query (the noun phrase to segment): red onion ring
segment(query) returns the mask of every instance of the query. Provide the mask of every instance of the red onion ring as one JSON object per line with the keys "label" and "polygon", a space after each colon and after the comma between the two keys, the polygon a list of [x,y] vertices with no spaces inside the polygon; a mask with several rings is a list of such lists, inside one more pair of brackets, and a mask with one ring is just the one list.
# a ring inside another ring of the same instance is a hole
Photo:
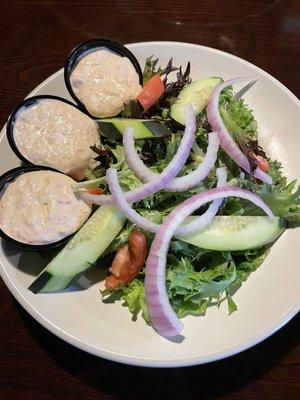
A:
{"label": "red onion ring", "polygon": [[160,225],[153,222],[144,217],[143,217],[130,206],[127,201],[125,195],[122,190],[118,181],[118,177],[116,169],[112,168],[109,168],[106,173],[107,180],[111,194],[112,194],[114,203],[117,206],[127,219],[134,223],[143,229],[154,233],[158,232],[160,228]]}
{"label": "red onion ring", "polygon": [[[196,169],[185,176],[173,178],[171,182],[163,188],[165,190],[171,192],[179,192],[188,190],[200,184],[207,176],[214,166],[217,159],[217,155],[219,146],[219,138],[217,132],[212,132],[208,134],[208,146],[207,151],[202,162],[198,165]],[[152,171],[150,168],[146,167],[136,151],[134,144],[134,131],[132,127],[127,127],[123,135],[123,144],[126,162],[130,168],[141,181],[150,182],[158,178],[159,174]]]}
{"label": "red onion ring", "polygon": [[[177,229],[176,233],[180,235],[185,235],[193,233],[199,231],[204,228],[208,224],[209,224],[217,213],[220,206],[221,206],[223,199],[218,199],[213,201],[205,212],[201,215],[193,220],[193,221],[181,226]],[[227,171],[225,167],[221,167],[216,170],[216,174],[218,178],[217,185],[218,188],[227,186]]]}
{"label": "red onion ring", "polygon": [[[167,186],[176,175],[180,172],[186,161],[190,153],[190,151],[195,141],[196,121],[195,114],[191,105],[187,104],[185,108],[186,114],[186,124],[185,131],[177,152],[171,161],[161,174],[154,180],[126,193],[125,194],[127,202],[132,203],[137,202],[157,192]],[[88,202],[100,205],[107,204],[113,204],[113,200],[112,196],[106,195],[93,195],[82,189],[77,191],[77,194],[84,200]]]}
{"label": "red onion ring", "polygon": [[[224,123],[220,114],[219,107],[219,98],[222,91],[226,88],[240,82],[247,81],[252,81],[257,80],[252,78],[238,77],[226,81],[222,83],[215,88],[211,94],[208,102],[207,111],[207,118],[211,125],[214,131],[218,131],[220,140],[220,145],[233,160],[243,169],[247,172],[251,173],[250,165],[247,157],[240,149],[228,131]],[[272,178],[257,167],[256,172],[257,173],[256,177],[261,180],[267,183],[272,184]]]}
{"label": "red onion ring", "polygon": [[256,205],[264,210],[269,217],[273,219],[273,214],[270,208],[256,195],[246,190],[230,187],[216,188],[197,194],[186,200],[173,210],[165,220],[161,226],[161,228],[155,236],[150,249],[146,264],[145,287],[146,302],[150,313],[152,324],[159,334],[166,337],[172,337],[178,335],[182,331],[183,325],[170,305],[165,285],[166,266],[167,254],[170,242],[174,234],[183,221],[188,216],[198,208],[208,202],[222,198],[233,197],[240,197],[251,201]]}
{"label": "red onion ring", "polygon": [[[124,215],[128,219],[133,223],[145,230],[156,234],[160,229],[162,225],[157,224],[142,216],[137,212],[127,203],[125,195],[122,190],[118,181],[117,171],[111,167],[107,172],[106,176],[110,191],[114,199],[114,203]],[[200,230],[210,222],[216,214],[222,202],[222,199],[216,199],[209,207],[205,213],[184,226],[180,226],[175,232],[179,235],[185,235]],[[221,187],[226,185],[226,179],[227,175],[225,166],[222,168],[217,169],[218,180],[217,187]]]}
{"label": "red onion ring", "polygon": [[251,80],[251,78],[238,77],[238,78],[231,79],[224,82],[217,86],[212,92],[208,101],[207,112],[207,118],[212,127],[213,131],[218,131],[220,140],[220,143],[222,147],[233,160],[242,168],[247,172],[250,173],[250,165],[248,160],[246,156],[240,149],[233,139],[225,126],[219,111],[219,98],[222,91],[226,88],[234,84],[249,80]]}
{"label": "red onion ring", "polygon": [[273,182],[272,177],[268,174],[264,172],[259,168],[256,168],[254,172],[253,171],[253,176],[258,179],[259,179],[264,182],[271,185]]}

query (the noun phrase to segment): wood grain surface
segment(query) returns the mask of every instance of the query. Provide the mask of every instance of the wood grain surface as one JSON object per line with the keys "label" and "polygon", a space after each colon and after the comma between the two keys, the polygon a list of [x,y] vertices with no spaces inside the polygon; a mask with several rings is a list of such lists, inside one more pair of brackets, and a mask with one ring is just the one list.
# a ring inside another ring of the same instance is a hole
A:
{"label": "wood grain surface", "polygon": [[[300,91],[300,1],[235,0],[141,1],[137,0],[103,1],[21,1],[1,0],[0,5],[0,124],[4,124],[12,108],[38,84],[54,72],[63,66],[67,54],[76,44],[93,37],[108,37],[124,43],[154,40],[169,40],[196,43],[220,49],[241,57],[261,67],[281,81],[299,97]],[[279,332],[261,344],[237,356],[205,366],[163,370],[132,367],[109,362],[84,353],[61,341],[38,324],[20,307],[0,279],[0,400],[97,399],[241,399],[250,400],[270,399],[277,400],[300,399],[300,370],[299,317],[293,320]]]}

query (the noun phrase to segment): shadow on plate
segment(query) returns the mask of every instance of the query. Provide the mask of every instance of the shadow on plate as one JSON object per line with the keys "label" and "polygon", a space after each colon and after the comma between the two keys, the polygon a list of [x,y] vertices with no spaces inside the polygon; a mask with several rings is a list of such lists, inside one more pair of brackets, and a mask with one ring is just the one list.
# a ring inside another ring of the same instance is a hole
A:
{"label": "shadow on plate", "polygon": [[[29,275],[34,277],[38,275],[55,256],[60,249],[45,251],[38,253],[30,251],[23,251],[3,240],[1,240],[1,244],[4,255],[8,258],[9,262],[16,268]],[[104,280],[106,276],[106,270],[96,265],[89,270],[73,285],[66,291],[80,291],[85,290],[98,283]]]}
{"label": "shadow on plate", "polygon": [[94,285],[104,280],[107,274],[107,270],[100,268],[102,267],[98,265],[94,267],[93,267],[87,271],[86,271],[84,275],[80,277],[78,281],[69,288],[67,290],[72,292],[77,291],[87,290],[88,289]]}
{"label": "shadow on plate", "polygon": [[[227,359],[209,364],[192,367],[159,369],[155,368],[143,368],[124,365],[104,360],[83,352],[57,338],[40,325],[31,317],[16,303],[16,307],[21,318],[34,339],[47,355],[54,360],[57,366],[58,374],[65,374],[65,377],[72,380],[72,387],[76,378],[79,387],[84,386],[89,394],[89,391],[104,393],[115,398],[130,399],[169,399],[192,400],[222,398],[238,391],[259,379],[273,369],[294,349],[298,342],[298,334],[300,326],[300,318],[296,316],[287,326],[262,343],[240,354]],[[261,384],[262,398],[268,398],[273,389],[269,387],[264,388]],[[277,381],[277,389],[286,387],[284,375],[281,383]]]}
{"label": "shadow on plate", "polygon": [[46,254],[42,255],[41,254],[29,251],[23,251],[3,240],[1,240],[1,244],[4,255],[8,258],[9,262],[16,268],[29,275],[34,276],[38,275],[45,266],[46,266],[50,256]]}

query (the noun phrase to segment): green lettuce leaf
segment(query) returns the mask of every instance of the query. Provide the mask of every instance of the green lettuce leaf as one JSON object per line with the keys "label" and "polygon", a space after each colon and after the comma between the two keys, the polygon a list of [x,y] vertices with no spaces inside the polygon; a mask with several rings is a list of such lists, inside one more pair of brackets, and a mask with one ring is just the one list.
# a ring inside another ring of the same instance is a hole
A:
{"label": "green lettuce leaf", "polygon": [[[129,235],[133,229],[141,229],[134,224],[127,220],[123,228],[115,238],[111,244],[109,248],[109,252],[114,252],[118,250],[121,246],[128,242]],[[157,210],[137,209],[137,212],[154,223],[161,224],[166,215],[166,213]],[[144,231],[146,237],[148,240],[148,246],[150,246],[154,236],[153,233]]]}
{"label": "green lettuce leaf", "polygon": [[[283,218],[289,222],[292,226],[296,226],[300,225],[300,188],[296,180],[288,183],[286,178],[283,176],[281,163],[277,161],[270,161],[269,166],[269,173],[273,179],[273,184],[269,185],[244,178],[233,178],[230,182],[230,184],[252,191],[259,195],[271,209],[275,215]],[[238,198],[231,198],[225,202],[223,208],[219,211],[225,215],[264,215],[264,212],[252,203]]]}
{"label": "green lettuce leaf", "polygon": [[158,68],[158,64],[159,60],[157,57],[156,60],[152,54],[151,56],[146,58],[145,67],[144,65],[143,74],[143,83],[145,84],[149,79],[158,74],[162,75],[162,74],[166,73],[166,69],[167,68],[163,69],[159,66]]}
{"label": "green lettuce leaf", "polygon": [[235,263],[236,267],[236,278],[234,282],[232,282],[228,289],[228,293],[231,295],[248,279],[249,275],[253,272],[260,266],[267,256],[270,250],[270,246],[266,246],[256,249],[249,250],[242,252],[235,252],[231,253],[231,257],[232,257]]}
{"label": "green lettuce leaf", "polygon": [[[217,305],[226,298],[229,314],[236,311],[237,307],[232,297],[235,292],[261,264],[270,250],[269,246],[242,252],[219,252],[206,250],[193,246],[174,238],[171,242],[166,273],[166,286],[171,304],[179,318],[189,315],[204,315],[208,306]],[[254,179],[249,174],[241,175],[240,169],[224,151],[220,148],[216,167],[226,165],[228,173],[228,181],[232,185],[247,189],[258,194],[271,208],[275,215],[283,217],[291,223],[300,225],[300,190],[295,181],[288,183],[282,172],[281,164],[276,161],[270,161],[269,173],[273,179],[273,185],[267,185]],[[220,96],[220,111],[225,124],[235,139],[242,147],[250,141],[252,143],[257,140],[257,125],[252,111],[243,101],[235,98],[231,89],[227,89]],[[212,171],[206,179],[195,189],[181,193],[170,193],[161,191],[134,205],[135,209],[142,215],[157,223],[161,223],[168,214],[181,202],[194,194],[215,186],[216,182],[215,171]],[[137,140],[135,144],[139,153],[143,152],[147,165],[155,172],[161,173],[177,152],[182,133],[174,128],[171,136],[158,142],[143,140]],[[119,300],[129,309],[135,320],[140,312],[148,323],[150,319],[145,300],[144,283],[144,272],[142,271],[136,279],[128,285],[113,291],[102,291],[103,301],[108,302]],[[196,134],[196,142],[198,146],[191,154],[181,174],[185,174],[196,168],[202,160],[208,145],[207,133],[211,130],[204,110],[198,118],[199,124]],[[143,184],[128,167],[125,161],[123,147],[115,142],[110,149],[115,159],[114,167],[118,170],[119,181],[124,191],[133,189]],[[263,212],[250,202],[239,198],[230,198],[224,201],[218,213],[225,215],[263,215]],[[123,229],[115,239],[109,250],[111,256],[126,242],[132,229],[137,227],[128,221]],[[156,67],[155,60],[149,60],[146,71],[150,77]],[[153,234],[145,232],[149,246],[153,238]],[[197,213],[202,213],[206,208],[201,208]]]}
{"label": "green lettuce leaf", "polygon": [[183,257],[179,260],[177,260],[168,268],[166,283],[171,305],[180,319],[188,314],[197,315],[203,315],[210,301],[214,298],[220,299],[222,294],[236,278],[236,270],[233,260],[227,261],[219,254],[215,252],[215,256],[211,260],[211,266],[200,271],[196,271],[193,265],[188,259]]}
{"label": "green lettuce leaf", "polygon": [[253,112],[245,103],[246,102],[242,99],[237,100],[232,89],[228,88],[220,95],[220,99],[219,106],[221,115],[226,126],[229,131],[236,139],[241,145],[245,145],[250,140],[257,140],[257,123],[254,117]]}
{"label": "green lettuce leaf", "polygon": [[102,291],[101,290],[102,300],[105,303],[111,303],[119,300],[123,300],[123,306],[127,307],[132,314],[132,319],[136,320],[139,313],[141,312],[143,317],[146,322],[150,322],[151,319],[146,303],[145,299],[144,282],[138,279],[136,279],[130,283],[126,286],[121,287],[118,289],[111,291],[106,289]]}
{"label": "green lettuce leaf", "polygon": [[[235,292],[249,276],[253,272],[259,267],[269,252],[269,246],[243,252],[217,252],[198,249],[198,254],[196,258],[189,255],[177,257],[180,253],[179,249],[175,256],[173,252],[168,258],[166,281],[167,292],[172,306],[179,318],[189,315],[199,316],[204,315],[208,306],[220,304],[223,299],[227,299],[228,313],[236,311],[237,307],[232,297]],[[128,307],[132,314],[135,320],[140,311],[144,319],[149,323],[150,319],[145,300],[144,285],[144,272],[141,272],[139,276],[132,282],[128,285],[112,291],[106,290],[102,292],[103,301],[108,302],[113,302],[119,300],[123,301],[123,305]]]}
{"label": "green lettuce leaf", "polygon": [[273,179],[273,185],[261,185],[259,189],[256,191],[269,206],[275,215],[282,217],[295,226],[300,225],[300,186],[298,185],[296,180],[288,183],[286,178],[282,175],[282,166],[280,162],[276,161],[270,161],[269,173]]}

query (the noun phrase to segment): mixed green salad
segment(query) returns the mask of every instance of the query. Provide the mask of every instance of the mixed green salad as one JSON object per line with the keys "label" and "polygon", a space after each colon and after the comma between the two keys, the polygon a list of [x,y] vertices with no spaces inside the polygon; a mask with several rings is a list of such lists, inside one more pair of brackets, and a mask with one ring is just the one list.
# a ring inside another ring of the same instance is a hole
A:
{"label": "mixed green salad", "polygon": [[[234,92],[234,82],[224,85],[222,78],[216,77],[191,82],[189,62],[184,69],[174,67],[171,59],[164,69],[156,58],[148,57],[143,72],[143,89],[138,99],[130,101],[118,117],[98,121],[101,134],[101,147],[93,147],[98,165],[95,170],[86,170],[86,181],[78,183],[74,189],[84,198],[96,204],[102,204],[70,241],[45,268],[29,288],[34,292],[51,292],[67,288],[96,263],[109,270],[105,286],[99,295],[104,303],[118,302],[128,308],[134,321],[139,314],[150,324],[155,319],[154,327],[165,336],[172,336],[175,331],[156,328],[160,318],[151,311],[151,296],[160,296],[159,288],[163,279],[168,299],[175,316],[169,315],[171,323],[188,315],[203,316],[210,305],[218,305],[225,299],[229,315],[238,309],[232,296],[236,291],[261,264],[267,256],[273,243],[288,226],[294,227],[300,224],[300,190],[295,180],[289,183],[282,173],[281,162],[270,159],[259,145],[257,124],[252,109]],[[188,125],[188,104],[194,110],[195,138],[186,160],[175,178],[188,176],[203,163],[209,163],[207,154],[211,151],[213,136],[209,133],[216,129],[216,137],[220,142],[214,159],[204,179],[192,187],[180,191],[168,190],[169,181],[164,186],[159,179],[179,153],[193,121]],[[167,228],[173,224],[169,215],[185,212],[184,207],[194,195],[195,207],[185,223],[196,221],[207,212],[213,212],[210,204],[214,204],[214,214],[204,227],[186,234],[173,234],[164,253],[161,249],[165,244],[163,235],[158,249],[153,250],[161,232],[155,229],[159,223]],[[124,150],[123,132],[133,135],[135,150],[145,167],[145,171],[138,171],[127,164],[130,157]],[[122,194],[118,197],[118,188],[122,189],[123,194],[151,184],[158,181],[157,190],[137,201],[128,200],[128,206],[120,207],[124,199]],[[215,196],[217,186],[222,190],[217,171],[225,173],[227,196],[222,192],[218,203],[203,203],[207,190]],[[222,133],[225,128],[239,150],[230,155]],[[154,286],[145,292],[145,281],[147,273],[155,264],[160,271],[153,273]],[[253,192],[266,207],[234,194]],[[217,121],[212,112],[216,100],[222,121]],[[143,220],[141,224],[133,217],[128,207],[133,209]],[[165,258],[165,273],[161,268],[162,264],[154,258]],[[159,306],[164,314],[165,300],[161,298]],[[120,201],[112,205],[111,195]],[[103,203],[97,197],[106,199]],[[266,210],[271,210],[267,217]],[[130,133],[128,127],[134,128]]]}

